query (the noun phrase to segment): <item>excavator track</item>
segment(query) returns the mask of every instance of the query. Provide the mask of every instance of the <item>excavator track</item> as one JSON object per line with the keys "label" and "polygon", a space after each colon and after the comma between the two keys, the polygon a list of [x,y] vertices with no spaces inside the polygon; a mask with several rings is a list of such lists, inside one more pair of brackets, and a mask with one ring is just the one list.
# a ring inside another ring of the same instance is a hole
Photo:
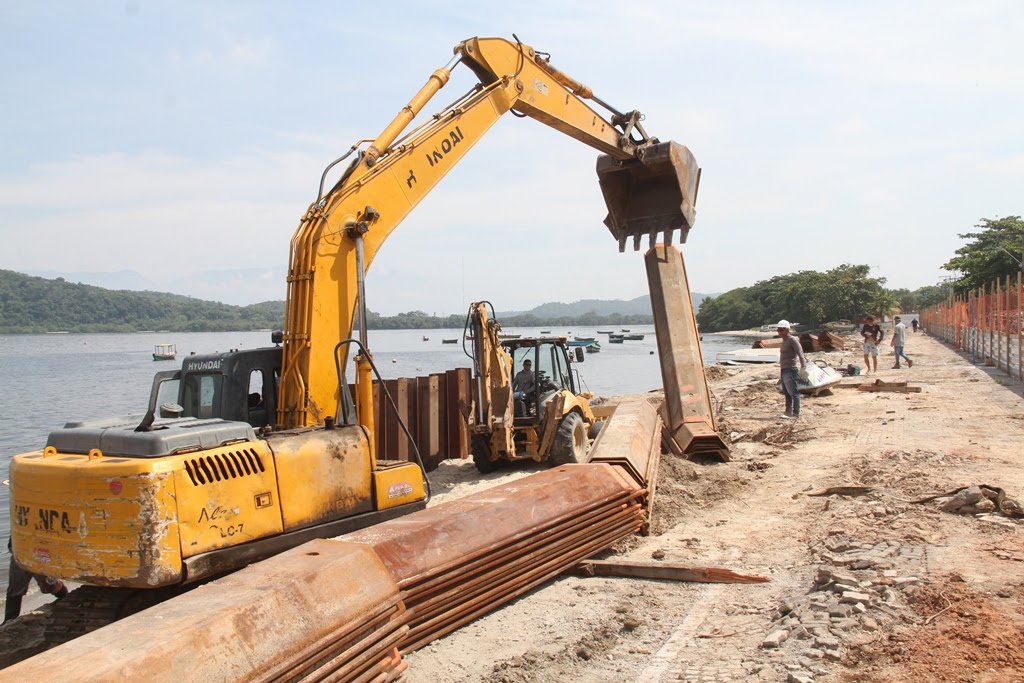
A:
{"label": "excavator track", "polygon": [[195,588],[200,583],[181,586],[172,586],[156,589],[140,589],[82,586],[73,590],[66,596],[7,623],[0,627],[0,668],[7,667],[34,655],[77,638]]}

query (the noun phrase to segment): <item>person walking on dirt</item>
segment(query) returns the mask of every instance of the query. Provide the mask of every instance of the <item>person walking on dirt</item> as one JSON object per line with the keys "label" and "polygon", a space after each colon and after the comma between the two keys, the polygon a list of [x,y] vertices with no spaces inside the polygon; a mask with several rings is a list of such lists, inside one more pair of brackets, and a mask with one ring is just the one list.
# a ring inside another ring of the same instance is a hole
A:
{"label": "person walking on dirt", "polygon": [[[41,591],[46,594],[52,594],[58,599],[62,598],[70,592],[61,580],[29,572],[16,562],[12,552],[9,567],[8,585],[6,595],[4,622],[5,623],[20,616],[23,598],[27,593],[31,580],[35,579]],[[9,537],[8,546],[9,553],[13,549]]]}
{"label": "person walking on dirt", "polygon": [[901,321],[901,317],[897,315],[894,319],[894,325],[890,344],[893,348],[895,356],[895,364],[892,369],[898,369],[901,367],[900,362],[901,357],[905,359],[908,367],[912,367],[913,363],[911,359],[904,353],[906,327]]}
{"label": "person walking on dirt", "polygon": [[[798,339],[790,334],[791,324],[786,320],[780,320],[777,326],[777,332],[782,341],[780,349],[780,379],[785,397],[785,413],[781,416],[785,419],[798,419],[800,415],[800,396],[798,388],[798,381],[801,376],[806,377],[806,360]],[[800,364],[800,370],[797,369],[797,359]]]}
{"label": "person walking on dirt", "polygon": [[918,319],[914,318],[911,323],[913,331],[916,334],[918,330],[918,324],[919,326]]}
{"label": "person walking on dirt", "polygon": [[879,325],[874,322],[874,317],[869,315],[865,317],[865,322],[861,329],[861,334],[863,338],[863,348],[864,360],[866,368],[866,374],[868,374],[873,370],[877,373],[878,344],[884,339],[884,333]]}

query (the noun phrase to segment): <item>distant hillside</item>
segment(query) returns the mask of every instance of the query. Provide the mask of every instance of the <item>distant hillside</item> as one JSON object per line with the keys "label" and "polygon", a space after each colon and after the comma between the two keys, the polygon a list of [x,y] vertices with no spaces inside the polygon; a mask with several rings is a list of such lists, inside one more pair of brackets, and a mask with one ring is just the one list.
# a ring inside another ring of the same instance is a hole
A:
{"label": "distant hillside", "polygon": [[59,278],[52,280],[24,275],[12,271],[0,270],[0,333],[31,333],[61,331],[78,332],[128,332],[142,330],[192,331],[236,331],[281,327],[283,320],[283,302],[268,302],[242,307],[200,300],[178,295],[154,292],[116,291],[88,285],[74,284]]}
{"label": "distant hillside", "polygon": [[[270,301],[244,306],[236,306],[173,294],[147,291],[110,290],[90,285],[70,283],[62,278],[46,279],[0,269],[0,333],[85,332],[130,332],[144,330],[179,331],[239,331],[283,327],[284,301]],[[546,303],[524,312],[497,312],[499,320],[506,326],[637,324],[652,323],[649,295],[629,300],[582,300],[571,303]],[[389,317],[369,311],[368,327],[373,329],[461,328],[466,314],[458,313],[438,317],[417,310]],[[695,309],[707,295],[693,294]]]}
{"label": "distant hillside", "polygon": [[[545,303],[527,311],[521,311],[495,312],[502,317],[534,316],[539,319],[555,319],[592,314],[605,316],[614,315],[630,316],[639,315],[651,316],[651,306],[649,294],[629,300],[611,300],[589,299],[580,300],[570,303]],[[691,299],[695,312],[699,307],[702,301],[711,295],[696,293],[691,293]]]}

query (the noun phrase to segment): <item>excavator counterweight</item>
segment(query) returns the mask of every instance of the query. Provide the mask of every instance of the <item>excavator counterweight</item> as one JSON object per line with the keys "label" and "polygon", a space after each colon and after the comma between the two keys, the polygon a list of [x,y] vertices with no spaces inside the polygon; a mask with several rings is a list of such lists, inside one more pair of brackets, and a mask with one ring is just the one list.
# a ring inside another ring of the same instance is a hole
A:
{"label": "excavator counterweight", "polygon": [[642,236],[647,235],[652,247],[659,233],[663,233],[665,244],[672,244],[672,231],[680,230],[680,242],[685,242],[696,216],[695,205],[700,176],[700,168],[688,148],[673,141],[651,145],[638,149],[636,158],[623,160],[607,155],[599,156],[596,167],[600,185],[608,211],[605,224],[619,244],[619,250],[624,252],[627,238],[632,238],[634,250],[639,250]]}

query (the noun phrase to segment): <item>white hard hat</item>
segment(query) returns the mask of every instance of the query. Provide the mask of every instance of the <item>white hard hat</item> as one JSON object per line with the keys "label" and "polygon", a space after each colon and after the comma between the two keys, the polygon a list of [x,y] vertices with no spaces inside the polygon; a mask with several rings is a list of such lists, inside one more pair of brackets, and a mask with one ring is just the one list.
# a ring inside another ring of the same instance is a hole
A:
{"label": "white hard hat", "polygon": [[778,322],[776,326],[777,328],[781,328],[790,329],[791,325],[789,321],[783,319]]}

